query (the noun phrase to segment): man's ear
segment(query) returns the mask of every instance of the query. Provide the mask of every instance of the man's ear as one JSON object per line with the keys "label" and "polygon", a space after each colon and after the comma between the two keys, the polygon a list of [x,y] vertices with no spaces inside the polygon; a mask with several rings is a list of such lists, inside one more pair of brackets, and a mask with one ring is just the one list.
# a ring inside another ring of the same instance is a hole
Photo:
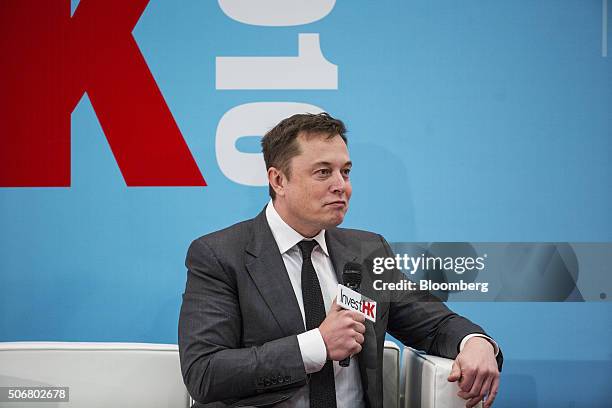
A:
{"label": "man's ear", "polygon": [[286,177],[282,171],[274,167],[270,167],[267,172],[269,184],[275,192],[277,196],[284,196],[285,192],[284,190],[286,185]]}

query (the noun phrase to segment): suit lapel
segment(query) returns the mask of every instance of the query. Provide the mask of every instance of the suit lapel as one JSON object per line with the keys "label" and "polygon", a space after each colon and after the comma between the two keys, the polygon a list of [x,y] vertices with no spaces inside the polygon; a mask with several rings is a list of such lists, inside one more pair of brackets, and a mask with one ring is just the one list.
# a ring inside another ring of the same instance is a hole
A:
{"label": "suit lapel", "polygon": [[358,258],[341,240],[337,230],[333,229],[331,230],[327,230],[325,236],[326,242],[338,282],[343,283],[342,275],[344,266],[347,262],[359,262]]}
{"label": "suit lapel", "polygon": [[264,209],[253,221],[254,226],[252,238],[246,249],[247,255],[246,267],[257,288],[274,316],[285,336],[296,335],[305,331],[302,316],[287,272],[278,247],[267,222]]}

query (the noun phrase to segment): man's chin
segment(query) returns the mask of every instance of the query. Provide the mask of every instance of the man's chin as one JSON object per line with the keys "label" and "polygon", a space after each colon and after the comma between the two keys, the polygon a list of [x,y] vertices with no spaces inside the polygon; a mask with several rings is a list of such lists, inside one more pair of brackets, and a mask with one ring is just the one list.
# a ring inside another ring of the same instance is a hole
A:
{"label": "man's chin", "polygon": [[327,226],[325,226],[326,229],[329,228],[335,227],[339,225],[343,222],[345,214],[343,211],[342,213],[333,214],[327,221]]}

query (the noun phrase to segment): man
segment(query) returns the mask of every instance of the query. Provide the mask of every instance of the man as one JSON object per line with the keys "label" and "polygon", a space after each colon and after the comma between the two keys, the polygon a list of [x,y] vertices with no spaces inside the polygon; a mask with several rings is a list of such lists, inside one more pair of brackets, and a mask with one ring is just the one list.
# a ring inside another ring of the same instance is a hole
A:
{"label": "man", "polygon": [[[262,143],[272,200],[257,217],[195,240],[189,249],[186,261],[188,276],[179,323],[179,345],[183,377],[191,396],[204,407],[246,406],[309,407],[361,407],[382,408],[382,355],[385,332],[389,332],[405,344],[456,360],[448,381],[459,381],[459,394],[470,408],[487,395],[485,406],[490,407],[497,393],[502,357],[496,345],[480,327],[453,313],[426,291],[407,291],[396,298],[386,297],[373,290],[369,276],[373,254],[393,255],[386,241],[380,236],[369,232],[336,228],[344,219],[352,193],[349,174],[352,166],[346,144],[345,128],[342,122],[323,113],[295,115],[282,121],[264,136]],[[334,300],[338,282],[342,282],[343,267],[349,261],[364,265],[361,293],[378,301],[376,323],[367,321],[357,313],[341,309]],[[405,276],[397,270],[384,274],[383,279],[396,281]],[[337,362],[348,357],[351,365],[342,368]]]}

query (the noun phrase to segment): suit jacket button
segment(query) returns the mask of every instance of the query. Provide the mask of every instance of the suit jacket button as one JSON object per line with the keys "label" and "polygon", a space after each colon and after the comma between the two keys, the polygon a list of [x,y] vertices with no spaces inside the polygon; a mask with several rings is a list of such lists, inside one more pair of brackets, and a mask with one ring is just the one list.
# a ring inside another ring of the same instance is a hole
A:
{"label": "suit jacket button", "polygon": [[281,383],[281,385],[284,381],[284,379],[280,374],[277,378],[278,383]]}
{"label": "suit jacket button", "polygon": [[290,376],[285,376],[284,379],[285,382],[289,382],[291,378]]}
{"label": "suit jacket button", "polygon": [[265,378],[264,381],[264,386],[270,386],[271,384],[270,380],[267,378]]}

